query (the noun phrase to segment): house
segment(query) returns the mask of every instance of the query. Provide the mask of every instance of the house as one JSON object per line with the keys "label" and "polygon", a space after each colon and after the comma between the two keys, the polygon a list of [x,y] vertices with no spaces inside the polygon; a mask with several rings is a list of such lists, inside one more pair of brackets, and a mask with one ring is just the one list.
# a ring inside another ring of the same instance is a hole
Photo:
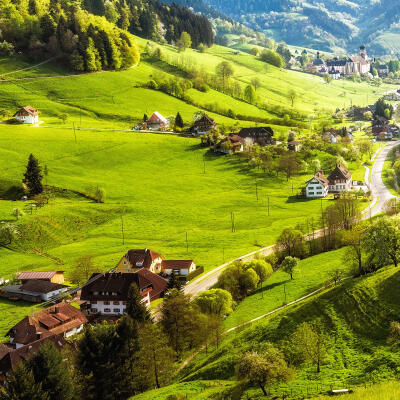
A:
{"label": "house", "polygon": [[9,377],[12,371],[17,367],[20,362],[27,360],[33,356],[40,348],[45,343],[52,342],[57,350],[61,351],[65,348],[71,347],[62,335],[55,334],[51,334],[48,336],[43,337],[39,332],[36,339],[31,343],[21,346],[17,349],[10,345],[0,343],[0,386],[4,384]]}
{"label": "house", "polygon": [[81,307],[90,314],[95,314],[115,316],[124,314],[125,312],[129,290],[132,284],[137,284],[144,303],[149,306],[150,302],[163,296],[168,284],[167,280],[145,268],[143,268],[133,273],[103,273],[93,274],[89,281],[82,289],[81,296],[81,300],[85,302]]}
{"label": "house", "polygon": [[143,268],[147,269],[152,272],[158,274],[162,272],[161,264],[164,259],[164,257],[158,253],[150,249],[133,249],[128,251],[122,258],[115,269],[116,272],[125,273],[135,272]]}
{"label": "house", "polygon": [[306,182],[306,186],[305,191],[306,197],[310,198],[325,197],[328,195],[328,188],[329,184],[328,179],[324,176],[323,171],[318,171],[311,179]]}
{"label": "house", "polygon": [[341,165],[337,165],[335,169],[330,173],[328,177],[325,177],[322,171],[317,172],[311,179],[306,182],[305,190],[305,194],[307,198],[319,198],[326,197],[330,193],[338,193],[342,191],[350,191],[352,188],[352,173],[348,171],[345,167]]}
{"label": "house", "polygon": [[67,291],[67,287],[63,285],[57,283],[53,283],[49,281],[39,280],[27,280],[24,284],[16,285],[5,286],[0,289],[0,296],[8,298],[12,300],[21,300],[31,302],[38,302],[47,301]]}
{"label": "house", "polygon": [[273,137],[275,133],[271,127],[252,127],[250,128],[242,128],[238,135],[246,141],[252,144],[257,144],[261,146],[272,145],[276,143],[276,141]]}
{"label": "house", "polygon": [[301,142],[295,141],[289,141],[288,144],[288,150],[296,152],[300,150],[302,146]]}
{"label": "house", "polygon": [[180,276],[186,276],[196,270],[196,265],[193,260],[164,260],[162,263],[163,270],[165,274],[170,276],[170,275],[174,274]]}
{"label": "house", "polygon": [[237,135],[231,135],[227,137],[226,137],[220,141],[215,145],[214,150],[215,151],[227,154],[242,152],[244,149],[245,140],[241,137]]}
{"label": "house", "polygon": [[17,279],[21,281],[22,283],[23,284],[30,280],[41,280],[48,281],[54,283],[63,284],[65,280],[64,279],[64,271],[36,271],[32,272],[22,272],[22,273],[18,275]]}
{"label": "house", "polygon": [[377,68],[378,75],[381,76],[387,76],[389,73],[389,69],[388,65],[379,65]]}
{"label": "house", "polygon": [[335,169],[330,173],[328,177],[329,185],[329,192],[337,193],[338,192],[351,190],[352,184],[352,173],[348,171],[345,167],[341,165],[337,165]]}
{"label": "house", "polygon": [[26,106],[24,107],[23,107],[14,114],[14,118],[19,121],[25,124],[34,124],[39,122],[38,116],[39,118],[39,112],[38,110],[31,106]]}
{"label": "house", "polygon": [[16,349],[29,344],[41,338],[57,335],[67,338],[82,331],[84,324],[87,323],[87,318],[80,310],[62,301],[61,303],[39,311],[23,319],[9,330],[7,334],[10,338],[10,344]]}
{"label": "house", "polygon": [[384,117],[377,115],[375,115],[373,120],[372,123],[372,127],[378,127],[376,128],[383,127],[384,127],[388,125],[389,121]]}
{"label": "house", "polygon": [[191,129],[192,133],[196,135],[202,135],[208,133],[217,127],[217,123],[210,117],[206,114],[204,114],[201,118],[195,121]]}
{"label": "house", "polygon": [[158,112],[154,112],[148,120],[146,121],[147,129],[156,131],[159,130],[164,130],[168,128],[169,126],[169,121]]}
{"label": "house", "polygon": [[328,73],[333,80],[337,80],[340,79],[341,76],[340,71],[335,69],[336,68],[330,68],[332,69],[328,70]]}
{"label": "house", "polygon": [[323,133],[322,138],[324,141],[335,144],[338,140],[338,134],[336,130],[332,128],[330,128],[325,132]]}

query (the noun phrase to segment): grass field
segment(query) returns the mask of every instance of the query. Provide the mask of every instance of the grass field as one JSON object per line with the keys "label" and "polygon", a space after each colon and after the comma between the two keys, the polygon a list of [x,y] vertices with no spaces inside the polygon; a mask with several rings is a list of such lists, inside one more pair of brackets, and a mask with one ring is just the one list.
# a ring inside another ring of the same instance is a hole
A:
{"label": "grass field", "polygon": [[[352,387],[362,384],[398,379],[397,369],[400,362],[397,350],[386,343],[390,322],[400,320],[400,314],[397,306],[399,299],[400,275],[397,269],[390,267],[365,277],[349,280],[334,288],[330,289],[276,314],[269,318],[264,319],[240,331],[229,334],[218,348],[198,354],[181,373],[181,379],[188,382],[193,380],[206,379],[232,379],[237,358],[245,352],[259,349],[264,342],[272,342],[289,356],[291,336],[298,325],[305,321],[315,324],[324,334],[324,343],[326,354],[320,373],[316,373],[316,367],[312,363],[296,363],[296,377],[291,383],[273,388],[273,393],[279,395],[301,389],[303,398],[307,387],[311,395],[317,394],[319,390],[326,391],[330,385],[337,387]],[[258,395],[250,398],[256,398],[262,394],[258,388],[250,392]]]}
{"label": "grass field", "polygon": [[196,382],[182,383],[172,385],[156,390],[152,390],[136,396],[132,397],[131,400],[165,400],[170,398],[170,396],[177,396],[176,398],[199,400],[215,399],[215,395],[219,394],[230,387],[235,382],[223,381],[194,381]]}
{"label": "grass field", "polygon": [[329,280],[329,274],[336,269],[341,269],[345,271],[345,276],[351,273],[348,266],[344,265],[343,261],[344,247],[342,249],[325,253],[299,261],[298,269],[294,275],[294,279],[290,281],[290,276],[282,271],[278,270],[265,282],[262,290],[260,289],[240,303],[235,310],[225,321],[224,327],[228,329],[235,326],[269,312],[281,306],[285,303],[291,302],[308,294],[317,289],[323,287],[324,283]]}
{"label": "grass field", "polygon": [[[400,396],[400,386],[398,381],[385,383],[365,388],[355,389],[353,393],[345,397],[346,399],[351,400],[397,400]],[[323,400],[331,399],[331,396],[321,396],[314,399]]]}

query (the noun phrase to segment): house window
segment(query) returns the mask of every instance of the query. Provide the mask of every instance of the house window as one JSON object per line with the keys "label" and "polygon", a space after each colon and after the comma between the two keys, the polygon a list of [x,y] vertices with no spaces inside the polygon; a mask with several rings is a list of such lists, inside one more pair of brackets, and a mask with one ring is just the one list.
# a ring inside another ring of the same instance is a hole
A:
{"label": "house window", "polygon": [[104,305],[110,305],[110,302],[108,301],[104,301]]}
{"label": "house window", "polygon": [[90,301],[90,304],[97,304],[97,301]]}
{"label": "house window", "polygon": [[317,192],[317,195],[322,195],[322,192]]}
{"label": "house window", "polygon": [[115,313],[120,313],[121,312],[119,308],[114,308],[113,311]]}
{"label": "house window", "polygon": [[122,305],[126,305],[127,303],[128,302],[124,301],[123,300]]}
{"label": "house window", "polygon": [[123,262],[123,265],[127,265],[127,261],[125,259]]}
{"label": "house window", "polygon": [[98,312],[97,308],[91,308],[91,312],[93,313],[97,313]]}
{"label": "house window", "polygon": [[115,301],[114,300],[113,305],[119,305],[119,301]]}
{"label": "house window", "polygon": [[309,192],[310,195],[314,195],[314,192]]}
{"label": "house window", "polygon": [[110,308],[106,308],[105,307],[104,312],[111,312],[111,309]]}

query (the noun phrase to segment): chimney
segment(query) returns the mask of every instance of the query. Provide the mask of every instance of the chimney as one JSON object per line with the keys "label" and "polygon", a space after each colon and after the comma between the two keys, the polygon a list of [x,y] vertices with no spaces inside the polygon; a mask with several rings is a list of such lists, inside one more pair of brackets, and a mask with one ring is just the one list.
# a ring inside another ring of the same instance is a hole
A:
{"label": "chimney", "polygon": [[59,313],[59,306],[55,306],[54,311],[55,314]]}

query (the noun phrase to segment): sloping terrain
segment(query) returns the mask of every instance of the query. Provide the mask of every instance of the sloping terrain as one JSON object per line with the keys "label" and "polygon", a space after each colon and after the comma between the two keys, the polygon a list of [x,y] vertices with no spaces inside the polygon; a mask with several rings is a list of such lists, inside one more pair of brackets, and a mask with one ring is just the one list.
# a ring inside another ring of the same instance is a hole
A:
{"label": "sloping terrain", "polygon": [[264,32],[278,41],[283,40],[290,44],[325,50],[342,51],[354,51],[362,43],[367,44],[373,54],[388,54],[392,51],[399,53],[398,47],[391,38],[397,38],[399,34],[398,22],[400,13],[400,5],[390,0],[384,0],[375,2],[364,0],[358,2],[352,1],[341,1],[327,0],[323,2],[316,0],[303,1],[291,0],[279,1],[271,0],[267,1],[257,0],[244,1],[236,0],[205,0],[208,4],[246,25],[256,30]]}

